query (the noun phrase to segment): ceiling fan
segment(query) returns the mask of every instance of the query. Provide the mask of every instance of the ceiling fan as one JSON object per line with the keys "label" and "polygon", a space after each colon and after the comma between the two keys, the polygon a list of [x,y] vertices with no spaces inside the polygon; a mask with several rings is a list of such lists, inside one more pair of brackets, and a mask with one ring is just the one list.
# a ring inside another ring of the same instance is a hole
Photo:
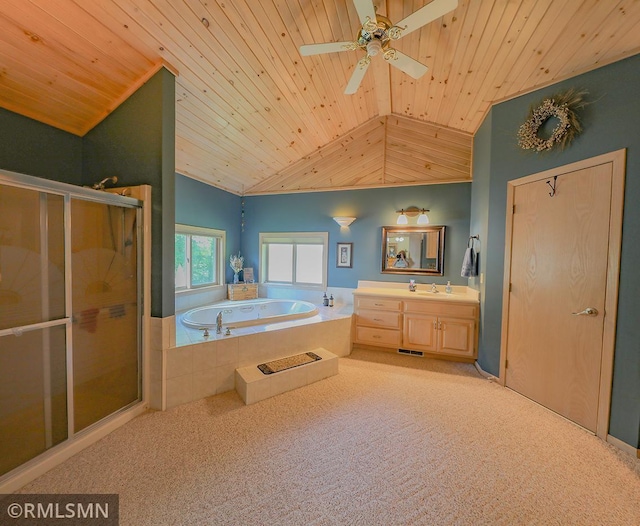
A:
{"label": "ceiling fan", "polygon": [[365,56],[359,60],[345,89],[345,94],[352,94],[356,92],[371,62],[371,58],[381,53],[390,64],[416,79],[425,74],[427,70],[427,66],[391,47],[390,43],[424,26],[458,7],[458,0],[434,0],[394,25],[387,17],[376,14],[376,9],[372,0],[353,0],[357,12],[362,25],[354,42],[335,42],[305,45],[300,46],[300,53],[304,56],[361,49],[366,52]]}

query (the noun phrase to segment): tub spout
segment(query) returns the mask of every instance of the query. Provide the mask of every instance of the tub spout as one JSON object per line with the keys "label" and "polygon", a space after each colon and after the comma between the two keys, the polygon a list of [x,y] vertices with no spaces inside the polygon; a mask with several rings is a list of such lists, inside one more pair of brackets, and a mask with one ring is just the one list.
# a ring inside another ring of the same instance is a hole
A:
{"label": "tub spout", "polygon": [[216,319],[216,332],[217,334],[221,334],[222,332],[222,311],[220,311],[217,316]]}

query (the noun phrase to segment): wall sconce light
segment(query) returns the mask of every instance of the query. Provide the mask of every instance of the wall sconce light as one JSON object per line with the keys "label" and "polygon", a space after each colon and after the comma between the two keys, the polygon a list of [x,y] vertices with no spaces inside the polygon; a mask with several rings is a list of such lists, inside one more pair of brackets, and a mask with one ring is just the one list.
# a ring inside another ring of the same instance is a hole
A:
{"label": "wall sconce light", "polygon": [[349,227],[356,219],[355,217],[351,217],[340,216],[336,217],[333,217],[333,220],[341,227]]}
{"label": "wall sconce light", "polygon": [[395,212],[399,214],[396,224],[401,225],[408,225],[408,217],[418,216],[417,223],[419,225],[424,225],[429,224],[429,219],[427,213],[430,211],[426,209],[422,209],[415,207],[411,207]]}

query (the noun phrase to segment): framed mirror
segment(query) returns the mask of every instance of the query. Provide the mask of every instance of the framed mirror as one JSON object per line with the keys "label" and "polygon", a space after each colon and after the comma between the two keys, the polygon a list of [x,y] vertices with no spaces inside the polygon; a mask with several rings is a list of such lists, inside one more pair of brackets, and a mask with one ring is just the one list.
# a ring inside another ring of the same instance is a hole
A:
{"label": "framed mirror", "polygon": [[444,252],[445,226],[425,226],[415,227],[399,226],[395,227],[387,226],[382,228],[382,273],[444,275]]}

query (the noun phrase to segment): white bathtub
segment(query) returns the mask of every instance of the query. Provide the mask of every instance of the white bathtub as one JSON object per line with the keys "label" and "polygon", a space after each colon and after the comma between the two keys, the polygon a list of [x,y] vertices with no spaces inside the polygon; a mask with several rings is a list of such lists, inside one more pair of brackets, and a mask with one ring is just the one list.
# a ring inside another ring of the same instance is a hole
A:
{"label": "white bathtub", "polygon": [[193,328],[211,328],[216,326],[216,318],[219,312],[222,312],[222,326],[232,328],[237,327],[281,322],[287,320],[310,317],[315,315],[319,312],[316,306],[306,301],[277,299],[256,299],[244,301],[227,301],[189,310],[182,315],[182,322],[185,326]]}

